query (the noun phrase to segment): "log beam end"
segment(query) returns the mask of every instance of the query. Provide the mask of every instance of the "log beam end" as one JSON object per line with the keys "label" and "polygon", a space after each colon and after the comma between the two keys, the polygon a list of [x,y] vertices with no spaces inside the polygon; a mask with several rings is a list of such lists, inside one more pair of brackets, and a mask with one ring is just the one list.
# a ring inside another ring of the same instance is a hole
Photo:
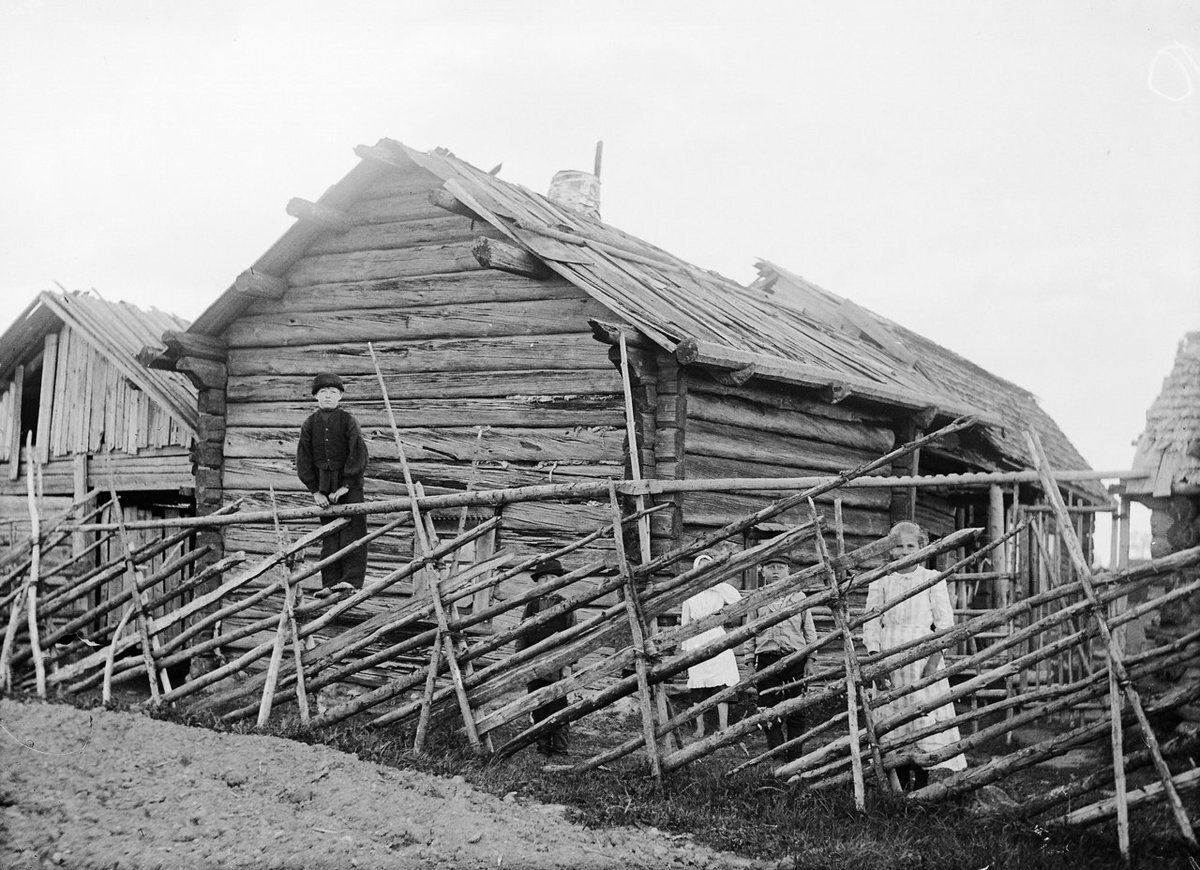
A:
{"label": "log beam end", "polygon": [[479,237],[472,246],[472,254],[483,267],[540,280],[550,276],[552,272],[541,260],[532,254],[514,245],[499,240],[486,237]]}
{"label": "log beam end", "polygon": [[343,211],[318,203],[311,202],[300,198],[293,198],[288,203],[286,207],[287,214],[301,221],[316,225],[323,229],[339,233],[345,233],[354,226],[354,221]]}
{"label": "log beam end", "polygon": [[253,298],[280,299],[286,291],[287,285],[283,279],[251,268],[241,273],[234,282],[233,289],[240,294]]}

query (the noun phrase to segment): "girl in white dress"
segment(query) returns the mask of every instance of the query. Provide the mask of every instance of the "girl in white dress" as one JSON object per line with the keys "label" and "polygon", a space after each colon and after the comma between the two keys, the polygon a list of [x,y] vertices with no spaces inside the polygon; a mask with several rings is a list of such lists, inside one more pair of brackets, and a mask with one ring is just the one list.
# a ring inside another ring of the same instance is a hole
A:
{"label": "girl in white dress", "polygon": [[[736,685],[740,678],[736,657],[732,649],[727,649],[688,668],[688,690],[707,690],[708,694],[725,687]],[[733,586],[725,582],[721,582],[688,598],[682,605],[681,625],[686,625],[716,613],[726,606],[740,600],[740,594]],[[727,633],[719,624],[681,642],[681,650],[686,651],[701,648]],[[728,727],[729,704],[723,702],[718,704],[718,719],[720,731]],[[694,559],[693,569],[713,561],[713,557],[703,554]],[[704,723],[702,715],[697,718],[695,738],[704,737]]]}
{"label": "girl in white dress", "polygon": [[[942,580],[926,590],[900,603],[863,626],[863,642],[869,654],[886,651],[954,625],[954,617],[946,581]],[[900,597],[936,576],[937,572],[915,565],[872,581],[868,591],[866,609],[870,611]],[[906,712],[950,691],[949,681],[943,678],[924,688],[911,692],[877,710],[880,719]],[[943,668],[943,654],[939,651],[891,671],[891,680],[883,682],[892,686],[910,685]],[[909,555],[921,548],[921,528],[913,522],[900,522],[891,531],[899,535],[899,543],[890,551],[893,560]],[[920,716],[891,732],[899,737],[955,717],[954,703],[948,703]],[[929,753],[959,741],[960,735],[956,726],[948,726],[943,730],[918,740],[916,746],[920,752]],[[967,765],[965,757],[959,754],[934,765],[933,770],[963,771]],[[924,778],[923,770],[917,779]]]}

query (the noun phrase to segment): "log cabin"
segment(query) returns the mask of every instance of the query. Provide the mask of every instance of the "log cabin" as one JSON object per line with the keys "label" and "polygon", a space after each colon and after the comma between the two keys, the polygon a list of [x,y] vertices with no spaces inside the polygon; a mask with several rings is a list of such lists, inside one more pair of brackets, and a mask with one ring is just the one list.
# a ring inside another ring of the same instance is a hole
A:
{"label": "log cabin", "polygon": [[[559,172],[548,197],[481,171],[441,149],[426,154],[384,139],[355,150],[361,162],[315,202],[293,199],[287,209],[297,222],[182,333],[173,334],[151,364],[188,374],[198,388],[196,506],[204,514],[236,497],[263,508],[269,486],[284,506],[312,504],[293,472],[298,427],[312,408],[309,385],[317,371],[336,372],[347,383],[344,406],[358,415],[370,448],[367,498],[403,496],[405,488],[368,345],[373,345],[415,477],[427,493],[626,476],[668,480],[828,474],[876,457],[902,441],[965,413],[981,419],[973,429],[895,465],[893,475],[1029,468],[1020,430],[1036,427],[1056,468],[1085,470],[1084,461],[1031,394],[923,338],[766,262],[752,287],[692,265],[599,219],[594,174]],[[840,494],[846,545],[852,547],[884,535],[894,520],[916,517],[934,537],[999,514],[1000,528],[1016,502],[1036,497],[1033,487],[992,490],[943,489],[849,489]],[[606,504],[535,502],[504,506],[501,531],[479,544],[486,550],[502,545],[524,556],[604,524]],[[652,519],[652,548],[656,553],[761,506],[772,493],[689,492],[670,496],[670,509]],[[213,547],[267,554],[276,547],[271,530],[231,526],[201,533]],[[391,535],[371,553],[372,575],[412,557],[412,536]],[[635,435],[632,451],[627,436],[621,346],[625,348]],[[1073,498],[1091,503],[1106,498],[1096,484],[1068,484]],[[459,519],[457,513],[434,519],[449,532]]]}
{"label": "log cabin", "polygon": [[[91,491],[116,489],[126,521],[190,515],[193,511],[193,472],[190,454],[196,431],[196,392],[184,375],[147,369],[136,357],[142,346],[187,327],[186,321],[153,309],[146,311],[128,303],[110,303],[91,293],[46,291],[38,294],[0,339],[0,532],[5,546],[29,534],[28,480],[32,471],[38,512],[43,520],[60,514]],[[75,566],[81,571],[117,555],[105,545]],[[69,546],[78,554],[88,543],[77,534]],[[101,597],[122,584],[120,578],[97,591]],[[134,534],[135,547],[144,535]],[[148,567],[158,568],[161,557]]]}

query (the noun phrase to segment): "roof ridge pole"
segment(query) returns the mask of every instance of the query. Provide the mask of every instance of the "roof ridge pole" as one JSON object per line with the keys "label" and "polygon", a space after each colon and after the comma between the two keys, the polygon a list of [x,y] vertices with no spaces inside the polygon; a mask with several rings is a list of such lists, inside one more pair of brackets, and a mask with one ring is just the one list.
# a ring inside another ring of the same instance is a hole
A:
{"label": "roof ridge pole", "polygon": [[[1164,793],[1184,839],[1192,850],[1200,848],[1192,828],[1192,824],[1180,798],[1170,771],[1163,757],[1158,740],[1149,722],[1139,693],[1126,670],[1120,645],[1113,636],[1105,614],[1097,599],[1092,574],[1058,488],[1051,474],[1039,437],[1034,430],[1028,429],[1025,434],[1040,477],[1045,494],[1055,513],[1059,534],[1078,573],[1083,590],[1108,652],[1108,666],[1116,683],[1122,688],[1136,719],[1144,741],[1150,753],[1154,768],[1163,786]],[[1114,764],[1123,764],[1123,757],[1114,757]],[[1114,750],[1119,746],[1114,734]]]}

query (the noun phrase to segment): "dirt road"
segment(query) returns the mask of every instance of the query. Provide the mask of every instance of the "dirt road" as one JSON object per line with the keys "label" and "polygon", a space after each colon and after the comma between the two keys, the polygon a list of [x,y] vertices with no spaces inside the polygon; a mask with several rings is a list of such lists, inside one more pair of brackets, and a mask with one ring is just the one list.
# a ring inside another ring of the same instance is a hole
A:
{"label": "dirt road", "polygon": [[144,715],[3,700],[0,708],[0,867],[143,868],[356,868],[752,867],[761,865],[657,832],[626,829],[589,830],[566,821],[564,808],[525,803],[512,794],[502,799],[476,789],[458,778],[448,780],[364,762],[336,750],[270,737],[219,733],[154,720]]}

